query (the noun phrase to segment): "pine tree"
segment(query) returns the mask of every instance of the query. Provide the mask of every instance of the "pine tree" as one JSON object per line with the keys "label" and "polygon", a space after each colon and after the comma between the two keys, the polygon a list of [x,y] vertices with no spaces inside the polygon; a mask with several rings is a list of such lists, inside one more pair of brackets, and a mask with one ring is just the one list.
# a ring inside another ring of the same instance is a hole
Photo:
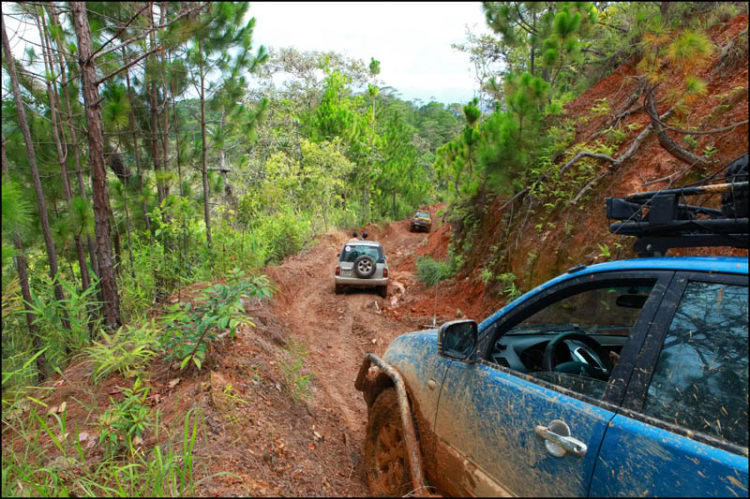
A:
{"label": "pine tree", "polygon": [[[2,25],[2,36],[3,52],[5,56],[18,116],[18,121],[23,135],[34,187],[40,219],[46,245],[50,276],[54,283],[54,291],[56,299],[60,304],[64,301],[62,287],[58,279],[59,268],[58,267],[57,254],[53,240],[47,213],[45,199],[37,166],[34,146],[28,124],[15,68],[15,62],[13,58],[3,20]],[[64,328],[70,330],[70,324],[68,320],[66,310],[60,310],[61,320]]]}
{"label": "pine tree", "polygon": [[85,2],[71,2],[74,25],[78,41],[78,51],[81,64],[82,92],[84,97],[86,118],[88,127],[90,158],[92,177],[97,254],[99,266],[99,277],[105,301],[102,306],[104,319],[108,328],[114,330],[121,326],[118,288],[114,268],[114,263],[110,239],[110,230],[106,184],[106,169],[104,159],[104,141],[101,111],[95,63],[93,59],[93,49]]}

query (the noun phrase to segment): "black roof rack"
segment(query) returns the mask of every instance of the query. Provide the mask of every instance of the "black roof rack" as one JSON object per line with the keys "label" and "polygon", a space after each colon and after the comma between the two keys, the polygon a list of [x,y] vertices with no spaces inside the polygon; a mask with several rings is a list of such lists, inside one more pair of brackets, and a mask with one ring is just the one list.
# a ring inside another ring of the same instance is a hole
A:
{"label": "black roof rack", "polygon": [[[705,247],[725,246],[748,249],[748,153],[729,163],[722,183],[709,183],[659,191],[632,194],[623,198],[606,198],[607,218],[621,221],[610,225],[609,230],[615,234],[633,236],[637,238],[633,248],[641,257],[654,256],[664,256],[670,248]],[[681,203],[684,197],[721,193],[721,210]]]}

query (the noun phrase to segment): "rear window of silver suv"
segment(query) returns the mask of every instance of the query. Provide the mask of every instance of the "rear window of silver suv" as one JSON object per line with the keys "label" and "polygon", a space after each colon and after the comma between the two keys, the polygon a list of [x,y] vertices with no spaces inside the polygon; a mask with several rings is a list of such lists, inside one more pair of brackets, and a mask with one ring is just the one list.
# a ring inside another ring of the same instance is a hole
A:
{"label": "rear window of silver suv", "polygon": [[341,252],[340,261],[345,262],[353,262],[360,256],[365,254],[375,259],[377,263],[384,263],[384,257],[382,247],[378,246],[347,244]]}

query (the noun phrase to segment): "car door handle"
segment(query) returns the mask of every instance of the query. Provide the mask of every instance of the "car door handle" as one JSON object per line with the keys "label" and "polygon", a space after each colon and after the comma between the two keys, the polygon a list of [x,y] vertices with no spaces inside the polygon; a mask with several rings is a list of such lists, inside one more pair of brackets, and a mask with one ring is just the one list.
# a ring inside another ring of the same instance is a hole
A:
{"label": "car door handle", "polygon": [[587,451],[587,445],[579,440],[570,435],[570,429],[567,424],[559,420],[553,420],[548,427],[539,425],[535,427],[536,434],[545,440],[545,446],[549,453],[557,457],[562,457],[569,452],[579,457],[583,457]]}

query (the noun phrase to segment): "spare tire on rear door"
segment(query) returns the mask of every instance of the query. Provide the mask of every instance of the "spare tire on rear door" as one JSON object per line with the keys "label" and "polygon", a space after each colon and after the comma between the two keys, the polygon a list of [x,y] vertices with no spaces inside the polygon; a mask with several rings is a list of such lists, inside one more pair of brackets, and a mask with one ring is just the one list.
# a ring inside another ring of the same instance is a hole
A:
{"label": "spare tire on rear door", "polygon": [[354,261],[353,268],[356,275],[361,278],[369,278],[373,276],[376,270],[376,264],[375,260],[371,257],[367,255],[361,255]]}

